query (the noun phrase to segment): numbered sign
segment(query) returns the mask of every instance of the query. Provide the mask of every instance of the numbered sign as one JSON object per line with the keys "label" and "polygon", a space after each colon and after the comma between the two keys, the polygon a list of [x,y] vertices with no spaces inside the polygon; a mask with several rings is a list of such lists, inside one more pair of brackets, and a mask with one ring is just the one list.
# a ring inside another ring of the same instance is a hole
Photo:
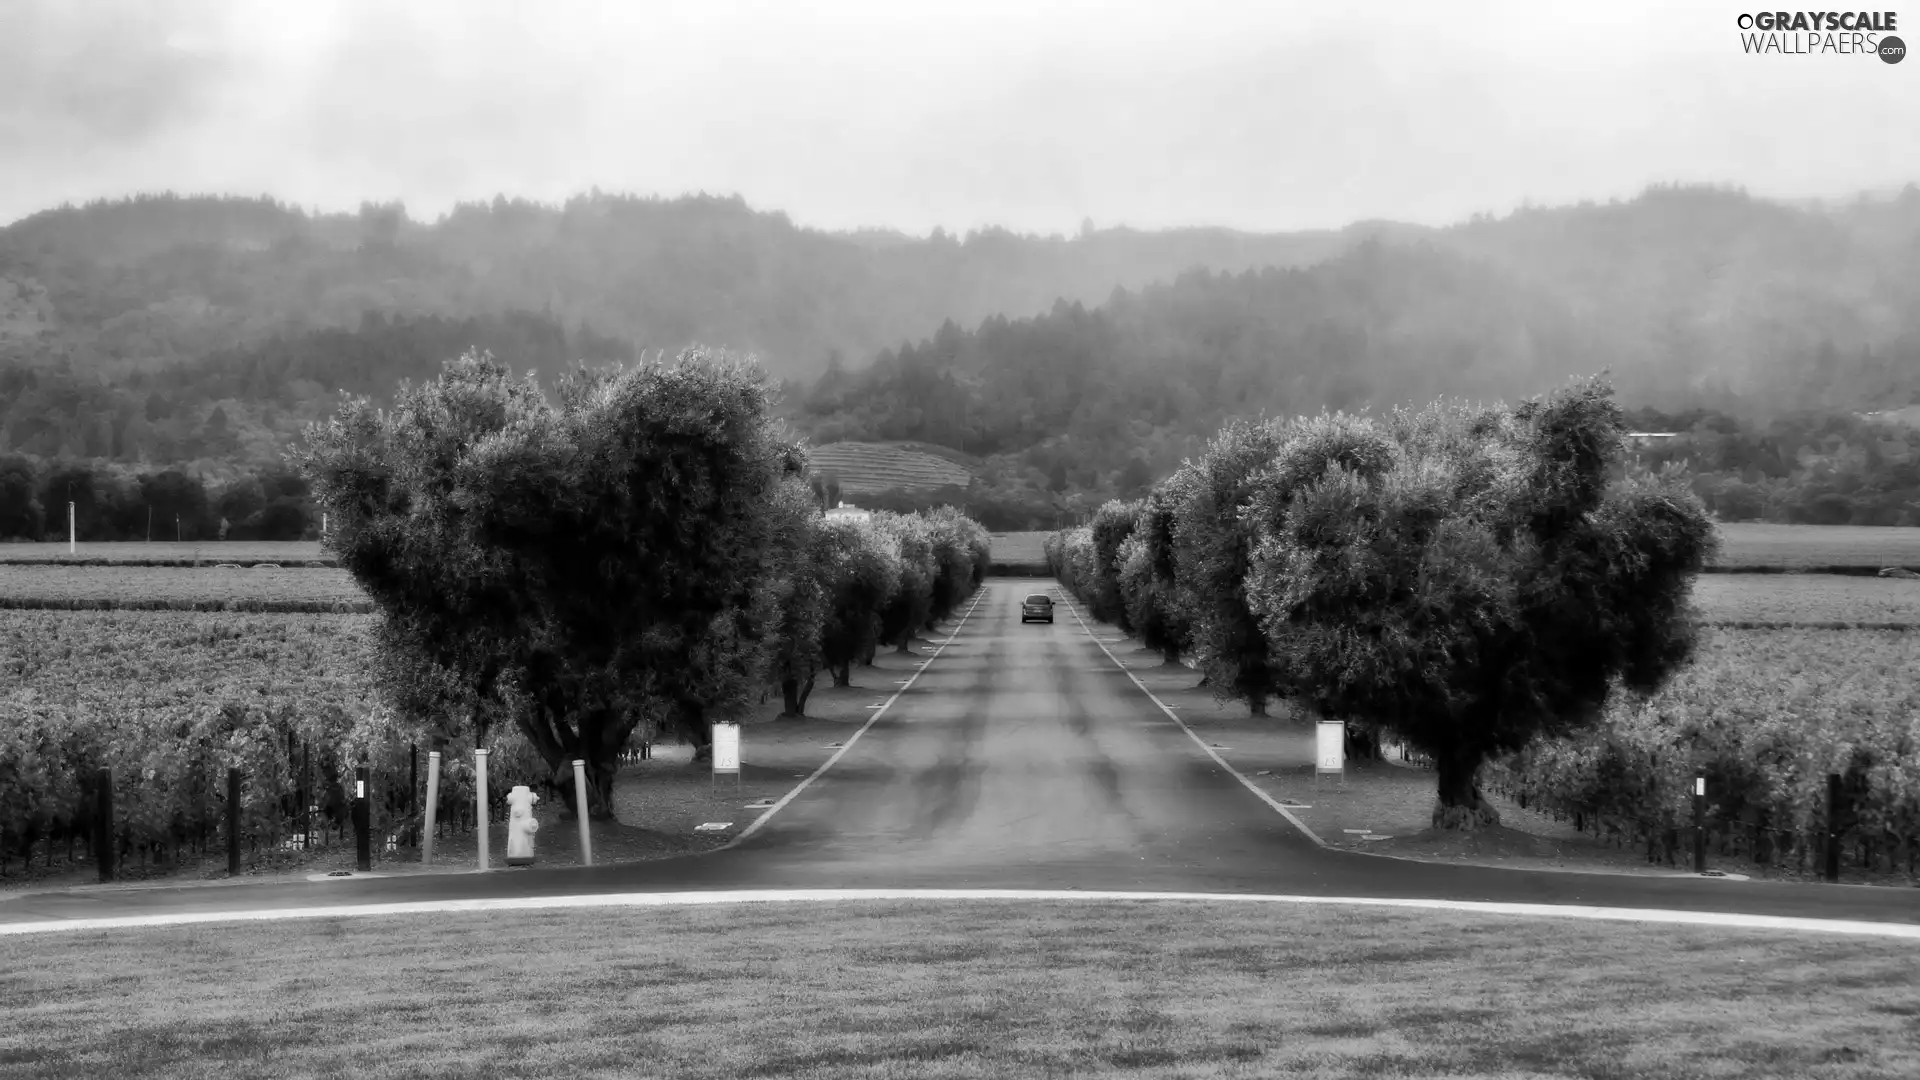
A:
{"label": "numbered sign", "polygon": [[1345,721],[1318,721],[1316,735],[1317,758],[1316,773],[1344,773]]}
{"label": "numbered sign", "polygon": [[740,726],[736,723],[715,723],[712,728],[712,766],[715,773],[740,773]]}

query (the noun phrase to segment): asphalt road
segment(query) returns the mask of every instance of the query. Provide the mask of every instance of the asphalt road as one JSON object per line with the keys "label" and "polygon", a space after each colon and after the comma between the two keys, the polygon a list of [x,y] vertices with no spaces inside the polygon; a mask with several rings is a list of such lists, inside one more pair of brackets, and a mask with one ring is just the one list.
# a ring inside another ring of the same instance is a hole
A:
{"label": "asphalt road", "polygon": [[1247,790],[1147,698],[1092,640],[1064,606],[1053,625],[1020,623],[1020,598],[1052,582],[995,578],[945,650],[841,759],[744,841],[718,853],[639,864],[330,881],[34,894],[0,903],[0,922],[297,906],[590,893],[799,888],[1009,888],[1261,893],[1469,900],[1667,909],[1920,923],[1920,889],[1534,872],[1419,863],[1321,848]]}

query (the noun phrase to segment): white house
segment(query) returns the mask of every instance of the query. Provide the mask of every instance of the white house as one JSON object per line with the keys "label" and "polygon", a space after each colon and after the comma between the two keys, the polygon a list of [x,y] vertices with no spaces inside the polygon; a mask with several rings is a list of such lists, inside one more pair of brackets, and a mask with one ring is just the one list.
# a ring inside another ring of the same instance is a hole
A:
{"label": "white house", "polygon": [[841,520],[869,521],[872,516],[871,511],[864,510],[843,502],[836,502],[836,506],[823,512],[827,520]]}

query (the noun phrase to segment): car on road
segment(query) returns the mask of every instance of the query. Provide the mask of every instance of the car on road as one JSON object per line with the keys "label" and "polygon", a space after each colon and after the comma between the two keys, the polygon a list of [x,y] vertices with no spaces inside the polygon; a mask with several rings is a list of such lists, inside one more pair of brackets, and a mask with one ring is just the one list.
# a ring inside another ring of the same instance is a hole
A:
{"label": "car on road", "polygon": [[1053,622],[1053,601],[1049,595],[1042,593],[1028,594],[1023,600],[1022,611],[1022,622],[1036,621]]}

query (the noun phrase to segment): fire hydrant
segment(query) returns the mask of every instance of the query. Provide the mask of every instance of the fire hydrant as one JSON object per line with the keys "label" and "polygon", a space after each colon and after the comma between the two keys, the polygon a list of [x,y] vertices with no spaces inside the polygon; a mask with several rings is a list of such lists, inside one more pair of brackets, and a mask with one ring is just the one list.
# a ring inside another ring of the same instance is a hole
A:
{"label": "fire hydrant", "polygon": [[522,785],[513,787],[506,798],[510,808],[507,843],[507,866],[530,866],[534,861],[534,848],[533,839],[539,825],[533,814],[533,807],[539,798],[528,786]]}

